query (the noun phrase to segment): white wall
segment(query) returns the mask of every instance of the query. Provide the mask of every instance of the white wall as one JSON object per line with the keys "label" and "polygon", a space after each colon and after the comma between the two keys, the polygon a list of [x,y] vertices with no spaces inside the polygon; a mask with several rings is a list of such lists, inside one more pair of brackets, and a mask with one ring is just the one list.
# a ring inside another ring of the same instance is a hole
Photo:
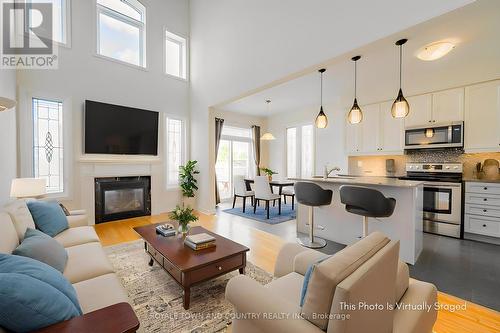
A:
{"label": "white wall", "polygon": [[[324,104],[324,109],[328,114],[329,123],[327,129],[320,129],[314,128],[315,132],[314,143],[315,141],[314,164],[315,175],[322,175],[324,166],[327,165],[330,167],[337,166],[342,169],[341,173],[347,173],[348,162],[344,152],[344,123],[339,119],[343,119],[343,113],[342,109],[336,106]],[[276,137],[275,141],[270,142],[269,149],[269,164],[272,170],[276,170],[281,174],[286,175],[286,128],[306,124],[313,124],[319,110],[317,109],[304,109],[278,114],[268,117],[267,121],[269,130]]]}
{"label": "white wall", "polygon": [[304,1],[298,0],[284,1],[256,0],[252,1],[236,0],[190,0],[191,24],[191,97],[192,157],[200,162],[200,186],[198,208],[204,211],[213,211],[215,206],[214,199],[213,142],[214,132],[209,107],[264,85],[368,43],[401,30],[470,2],[466,0],[426,1],[396,0],[370,1]]}
{"label": "white wall", "polygon": [[[141,69],[96,57],[95,14],[95,1],[83,0],[72,0],[72,29],[71,48],[59,47],[59,70],[18,71],[19,109],[22,119],[29,119],[30,111],[29,98],[33,95],[61,98],[69,104],[66,109],[65,119],[69,135],[65,148],[68,153],[65,157],[70,161],[68,168],[69,207],[82,207],[90,190],[82,188],[81,180],[91,167],[97,175],[94,162],[90,163],[79,161],[82,154],[82,135],[83,103],[87,99],[151,110],[185,117],[189,124],[189,83],[169,77],[163,73],[164,50],[163,33],[164,27],[177,34],[189,37],[189,2],[184,0],[140,0],[147,7],[147,52],[147,69]],[[139,165],[147,164],[149,172],[154,175],[152,192],[157,199],[153,201],[153,214],[171,209],[179,199],[179,191],[166,191],[164,179],[164,163],[162,145],[163,133],[160,132],[160,158],[153,163],[137,161]],[[21,140],[21,176],[27,176],[30,172],[29,140]],[[22,122],[21,136],[29,138],[28,131]],[[115,166],[123,171],[119,163]],[[142,170],[138,167],[133,170]]]}
{"label": "white wall", "polygon": [[[0,164],[0,204],[8,200],[10,196],[10,188],[11,180],[17,176],[17,160],[16,145],[17,141],[16,126],[16,108],[11,109],[11,110],[0,112],[0,154],[2,161]],[[13,70],[0,69],[0,96],[12,99],[16,99],[16,72]]]}

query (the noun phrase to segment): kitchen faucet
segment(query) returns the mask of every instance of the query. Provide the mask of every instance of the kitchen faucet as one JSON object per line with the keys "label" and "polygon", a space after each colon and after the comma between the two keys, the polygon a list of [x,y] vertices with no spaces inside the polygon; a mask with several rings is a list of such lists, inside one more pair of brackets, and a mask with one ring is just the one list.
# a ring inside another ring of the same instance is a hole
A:
{"label": "kitchen faucet", "polygon": [[342,170],[338,167],[333,167],[332,169],[328,169],[328,165],[325,165],[324,169],[324,173],[323,178],[326,179],[327,179],[330,174],[334,171],[340,171]]}

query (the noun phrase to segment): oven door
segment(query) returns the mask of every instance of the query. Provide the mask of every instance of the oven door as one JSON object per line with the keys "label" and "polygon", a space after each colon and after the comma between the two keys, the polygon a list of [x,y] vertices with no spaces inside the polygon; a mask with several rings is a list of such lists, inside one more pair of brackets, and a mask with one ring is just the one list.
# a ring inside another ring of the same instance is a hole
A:
{"label": "oven door", "polygon": [[461,183],[442,183],[434,182],[432,183],[425,183],[423,189],[424,197],[423,202],[424,220],[437,221],[460,225],[461,223]]}

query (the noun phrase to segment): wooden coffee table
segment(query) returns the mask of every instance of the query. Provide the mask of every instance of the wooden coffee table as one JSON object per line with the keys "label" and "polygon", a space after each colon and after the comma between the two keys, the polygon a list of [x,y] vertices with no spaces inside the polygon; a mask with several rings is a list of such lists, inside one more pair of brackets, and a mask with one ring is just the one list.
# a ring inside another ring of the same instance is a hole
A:
{"label": "wooden coffee table", "polygon": [[145,250],[151,257],[149,264],[151,267],[155,261],[183,288],[183,301],[184,309],[188,310],[190,301],[190,288],[194,285],[217,277],[238,269],[240,274],[244,274],[246,263],[246,253],[250,249],[244,246],[207,230],[202,227],[192,227],[189,234],[207,233],[216,238],[216,247],[196,251],[184,245],[181,235],[166,237],[156,234],[155,227],[161,223],[137,227],[133,229],[142,237],[145,242]]}

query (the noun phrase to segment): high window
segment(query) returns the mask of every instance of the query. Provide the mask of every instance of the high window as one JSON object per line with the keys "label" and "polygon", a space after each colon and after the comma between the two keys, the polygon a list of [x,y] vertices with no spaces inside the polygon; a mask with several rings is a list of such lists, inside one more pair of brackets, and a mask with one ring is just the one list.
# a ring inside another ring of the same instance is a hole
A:
{"label": "high window", "polygon": [[186,39],[165,30],[165,72],[170,75],[180,78],[185,79],[187,78],[187,62]]}
{"label": "high window", "polygon": [[313,176],[314,164],[314,128],[312,124],[308,124],[300,126],[292,127],[286,129],[286,150],[287,154],[286,163],[287,177],[309,177]]}
{"label": "high window", "polygon": [[[53,27],[52,32],[52,40],[60,44],[65,45],[70,45],[70,12],[71,14],[70,5],[70,0],[28,0],[27,3],[52,3],[52,23]],[[29,20],[31,26],[36,26],[38,25],[36,21],[39,17],[34,17],[30,15]],[[48,33],[47,36],[43,36],[43,32],[39,32],[37,33],[43,37],[49,38]]]}
{"label": "high window", "polygon": [[184,130],[184,122],[181,120],[168,117],[166,119],[166,134],[167,176],[167,187],[177,187],[179,183],[179,168],[184,162],[185,139]]}
{"label": "high window", "polygon": [[146,28],[146,9],[138,0],[97,0],[97,54],[137,66],[146,67],[145,52]]}
{"label": "high window", "polygon": [[60,101],[32,98],[32,105],[33,133],[33,176],[37,178],[42,178],[46,179],[47,185],[47,193],[60,193],[64,192],[63,133],[63,103]]}

